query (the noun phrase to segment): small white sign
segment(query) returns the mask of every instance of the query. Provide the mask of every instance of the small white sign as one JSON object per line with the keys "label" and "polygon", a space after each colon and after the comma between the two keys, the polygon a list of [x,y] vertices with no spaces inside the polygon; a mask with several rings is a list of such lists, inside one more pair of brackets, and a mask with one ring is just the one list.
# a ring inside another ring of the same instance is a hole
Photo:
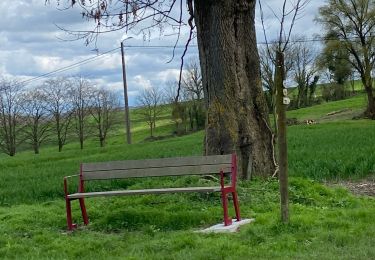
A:
{"label": "small white sign", "polygon": [[289,105],[290,103],[290,99],[288,97],[284,97],[283,100],[283,104],[285,105]]}
{"label": "small white sign", "polygon": [[284,88],[283,91],[283,95],[286,96],[288,95],[288,92],[286,88]]}

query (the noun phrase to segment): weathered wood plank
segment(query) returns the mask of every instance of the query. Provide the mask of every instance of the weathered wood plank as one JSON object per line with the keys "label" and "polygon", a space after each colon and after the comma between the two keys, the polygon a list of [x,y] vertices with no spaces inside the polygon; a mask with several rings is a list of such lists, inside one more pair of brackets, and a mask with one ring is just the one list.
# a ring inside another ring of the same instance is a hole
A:
{"label": "weathered wood plank", "polygon": [[94,180],[117,179],[126,178],[149,177],[176,176],[189,175],[193,175],[216,174],[220,173],[221,168],[225,173],[230,172],[231,164],[217,164],[215,165],[184,166],[169,167],[159,168],[149,168],[135,169],[119,170],[101,171],[83,172],[83,180]]}
{"label": "weathered wood plank", "polygon": [[127,190],[115,191],[97,192],[77,193],[68,195],[69,199],[74,199],[92,197],[118,196],[142,195],[153,194],[173,193],[196,192],[217,192],[221,190],[221,188],[219,187],[190,187],[188,188],[173,188],[157,189],[135,190]]}
{"label": "weathered wood plank", "polygon": [[134,169],[151,168],[174,167],[179,166],[187,166],[210,165],[222,164],[224,163],[231,164],[231,154],[227,155],[200,156],[185,157],[165,158],[155,159],[137,160],[115,161],[108,162],[90,163],[86,163],[82,164],[82,168],[83,172],[99,171],[118,170]]}

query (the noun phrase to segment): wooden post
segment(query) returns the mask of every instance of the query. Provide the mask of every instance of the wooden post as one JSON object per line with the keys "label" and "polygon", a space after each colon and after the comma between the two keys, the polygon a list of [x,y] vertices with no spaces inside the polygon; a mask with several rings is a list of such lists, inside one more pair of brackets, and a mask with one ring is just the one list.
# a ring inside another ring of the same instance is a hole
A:
{"label": "wooden post", "polygon": [[284,101],[285,96],[284,95],[284,87],[283,83],[284,79],[284,53],[277,49],[276,53],[276,57],[275,80],[274,80],[276,91],[276,101],[277,123],[278,158],[279,170],[280,195],[281,213],[281,218],[282,222],[286,223],[289,221],[288,198],[288,164],[286,130],[287,132],[286,123],[286,105]]}
{"label": "wooden post", "polygon": [[121,42],[121,46],[122,62],[123,81],[124,91],[125,112],[125,121],[127,137],[127,143],[130,144],[131,144],[131,140],[130,123],[129,113],[128,94],[127,88],[126,73],[125,64],[124,51],[123,42]]}

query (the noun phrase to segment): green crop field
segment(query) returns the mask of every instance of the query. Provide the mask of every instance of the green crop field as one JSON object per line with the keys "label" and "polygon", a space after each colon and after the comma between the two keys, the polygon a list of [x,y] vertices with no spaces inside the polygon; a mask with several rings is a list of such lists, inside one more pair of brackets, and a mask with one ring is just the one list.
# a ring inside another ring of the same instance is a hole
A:
{"label": "green crop field", "polygon": [[[239,232],[232,234],[200,234],[193,231],[221,222],[222,211],[219,194],[179,194],[87,199],[87,208],[91,222],[89,226],[83,228],[77,203],[73,203],[74,220],[82,225],[72,233],[66,231],[65,206],[63,195],[63,176],[77,173],[81,162],[171,157],[202,154],[203,131],[180,137],[172,137],[173,123],[169,118],[170,111],[166,108],[161,118],[156,124],[156,135],[168,137],[158,141],[145,141],[149,134],[147,124],[143,121],[139,110],[132,110],[133,145],[126,145],[123,125],[119,123],[111,134],[106,147],[100,148],[96,139],[86,140],[84,149],[80,151],[78,143],[72,142],[66,145],[61,153],[57,152],[57,147],[50,145],[42,148],[38,156],[29,151],[20,152],[13,158],[0,154],[0,259],[230,259],[375,259],[375,199],[367,196],[354,196],[347,189],[328,187],[323,183],[340,180],[355,180],[375,175],[375,122],[368,120],[351,120],[352,114],[362,111],[366,103],[365,97],[361,95],[353,98],[288,112],[288,117],[294,117],[299,120],[315,119],[320,123],[313,125],[297,125],[288,127],[291,220],[289,224],[281,224],[279,220],[279,205],[278,182],[274,179],[239,182],[239,193],[242,215],[246,218],[255,218],[255,222],[242,227]],[[88,190],[133,189],[155,187],[180,187],[195,185],[211,185],[215,181],[196,177],[150,178],[95,182],[88,186]],[[338,112],[331,116],[326,115],[332,112]],[[119,113],[119,122],[124,116]]]}
{"label": "green crop field", "polygon": [[[312,119],[317,120],[320,122],[329,121],[339,121],[352,118],[359,115],[364,109],[367,103],[367,96],[363,95],[359,95],[352,98],[333,102],[329,102],[318,105],[312,107],[302,108],[301,109],[288,111],[288,118],[296,118],[300,120]],[[337,114],[330,115],[330,113],[335,113]]]}

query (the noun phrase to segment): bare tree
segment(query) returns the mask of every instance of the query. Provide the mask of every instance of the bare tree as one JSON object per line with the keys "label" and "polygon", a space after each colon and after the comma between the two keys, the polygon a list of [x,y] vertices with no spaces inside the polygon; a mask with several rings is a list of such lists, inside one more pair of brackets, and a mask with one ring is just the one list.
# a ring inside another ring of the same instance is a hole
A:
{"label": "bare tree", "polygon": [[[170,80],[166,82],[164,89],[164,99],[167,104],[172,104],[175,100],[177,94],[178,86],[178,82],[175,80]],[[181,98],[178,100],[182,101],[185,99]]]}
{"label": "bare tree", "polygon": [[[274,43],[269,46],[265,45],[259,48],[260,61],[261,71],[261,76],[263,88],[266,90],[266,97],[271,111],[272,111],[275,128],[277,132],[276,125],[277,125],[276,118],[276,112],[275,99],[276,89],[274,84],[275,72],[275,63],[276,59],[275,55],[277,47],[277,43]],[[290,71],[292,70],[294,58],[294,51],[293,46],[289,46],[285,51],[285,62],[284,66],[285,74],[285,79],[291,74]]]}
{"label": "bare tree", "polygon": [[[281,14],[277,14],[272,10],[274,14],[280,23],[279,32],[278,37],[275,42],[276,46],[274,63],[275,65],[274,84],[276,97],[275,102],[277,117],[277,130],[278,152],[278,165],[276,165],[275,158],[275,153],[273,153],[274,164],[276,169],[274,175],[279,172],[280,192],[280,199],[281,219],[284,223],[289,221],[288,192],[288,159],[287,154],[286,123],[286,107],[288,99],[285,94],[287,90],[284,86],[285,74],[285,52],[287,49],[290,42],[291,35],[294,25],[300,14],[309,2],[309,0],[297,0],[291,3],[291,7],[289,11],[287,7],[288,0],[283,0],[282,5]],[[259,0],[261,15],[261,19],[268,53],[272,53],[268,45],[268,38],[265,28],[263,11],[261,1]],[[287,23],[287,18],[291,16],[289,26]],[[267,128],[271,131],[270,127]]]}
{"label": "bare tree", "polygon": [[37,89],[31,89],[22,95],[21,99],[22,101],[22,111],[24,118],[25,125],[24,132],[26,136],[26,139],[32,146],[35,154],[39,154],[40,147],[43,142],[51,135],[51,128],[50,115],[47,109],[46,101],[42,91]]}
{"label": "bare tree", "polygon": [[199,65],[199,61],[195,58],[190,60],[185,67],[185,70],[183,74],[182,82],[184,87],[188,92],[192,93],[193,98],[196,100],[200,100],[204,97],[202,81],[201,70]]}
{"label": "bare tree", "polygon": [[10,156],[14,156],[16,153],[16,149],[18,145],[22,140],[19,140],[19,135],[22,130],[22,119],[20,114],[21,106],[20,97],[22,90],[22,86],[15,81],[2,78],[0,81],[0,148],[2,151]]}
{"label": "bare tree", "polygon": [[174,133],[178,135],[182,135],[187,132],[188,118],[187,107],[187,103],[189,99],[189,96],[185,88],[181,88],[180,93],[180,98],[176,103],[176,99],[178,87],[178,81],[168,81],[163,91],[164,95],[164,101],[171,106],[172,110],[172,120],[175,124],[175,129]]}
{"label": "bare tree", "polygon": [[96,127],[98,131],[96,136],[99,138],[100,146],[104,147],[108,133],[113,126],[114,125],[116,116],[115,115],[116,109],[120,106],[118,97],[113,92],[103,89],[95,89],[92,93],[92,101],[90,109],[90,113],[95,121]]}
{"label": "bare tree", "polygon": [[375,62],[375,2],[372,0],[352,0],[348,1],[338,0],[329,0],[326,5],[320,8],[317,20],[324,25],[326,32],[328,36],[334,35],[350,53],[349,61],[359,74],[363,85],[367,94],[368,100],[367,108],[364,114],[370,118],[375,119],[375,100],[371,72],[374,68]]}
{"label": "bare tree", "polygon": [[182,81],[182,89],[184,93],[187,97],[187,107],[190,124],[190,130],[197,130],[205,126],[205,115],[203,97],[204,97],[202,81],[201,72],[199,65],[197,60],[192,59],[186,66],[183,74]]}
{"label": "bare tree", "polygon": [[91,99],[90,98],[92,94],[92,87],[87,79],[80,77],[72,80],[72,86],[70,89],[70,97],[72,101],[73,109],[73,114],[76,133],[78,137],[80,145],[80,149],[83,149],[84,141],[88,134],[88,130],[89,126],[87,121],[87,117],[89,114],[89,108]]}
{"label": "bare tree", "polygon": [[163,110],[162,111],[162,106],[163,96],[162,92],[157,89],[153,87],[152,87],[144,89],[142,92],[141,91],[137,99],[138,103],[141,107],[140,111],[150,128],[150,137],[154,137],[154,131],[156,127],[156,120]]}
{"label": "bare tree", "polygon": [[[176,32],[176,45],[185,39],[185,48],[181,57],[181,69],[184,65],[183,60],[190,42],[196,35],[198,44],[207,118],[204,147],[204,154],[223,154],[236,152],[239,160],[239,173],[242,178],[250,178],[251,173],[266,177],[274,172],[272,148],[272,135],[268,129],[268,110],[260,82],[260,74],[259,59],[256,42],[255,23],[255,10],[256,0],[213,0],[199,1],[187,0],[184,6],[183,1],[167,0],[154,1],[146,0],[115,1],[101,0],[88,1],[80,0],[69,0],[69,7],[80,8],[83,18],[94,21],[92,30],[84,31],[68,32],[76,38],[84,38],[87,43],[96,41],[98,36],[105,32],[122,30],[126,32],[142,33],[146,36],[151,35],[154,28],[159,28],[162,34],[166,26],[171,26]],[[182,27],[187,27],[189,31],[187,38],[183,38],[181,31]],[[179,90],[175,99],[179,99]],[[189,15],[184,15],[184,10]]]}
{"label": "bare tree", "polygon": [[294,45],[294,59],[293,68],[292,72],[295,83],[296,82],[298,90],[297,103],[297,107],[308,106],[314,93],[316,84],[319,77],[315,75],[317,71],[316,60],[316,52],[311,44],[304,42],[304,38],[300,38]]}
{"label": "bare tree", "polygon": [[72,82],[66,78],[56,78],[54,79],[50,79],[44,82],[43,86],[43,93],[47,103],[47,108],[51,114],[54,120],[54,128],[55,128],[59,152],[61,152],[64,145],[65,145],[69,128],[71,125],[73,110],[70,97],[69,92],[72,86]]}

